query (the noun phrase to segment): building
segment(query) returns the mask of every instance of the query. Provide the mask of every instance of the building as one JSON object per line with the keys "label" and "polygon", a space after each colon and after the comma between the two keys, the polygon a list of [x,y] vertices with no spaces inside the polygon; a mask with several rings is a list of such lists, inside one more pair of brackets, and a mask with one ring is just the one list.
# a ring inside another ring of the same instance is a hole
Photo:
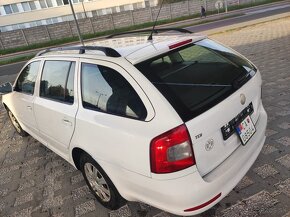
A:
{"label": "building", "polygon": [[[0,1],[0,31],[2,32],[33,27],[43,25],[47,25],[72,20],[73,18],[68,0],[7,0],[3,1]],[[158,0],[120,0],[116,1],[104,0],[70,0],[73,2],[76,15],[78,19],[89,17],[98,16],[132,10],[156,5]]]}

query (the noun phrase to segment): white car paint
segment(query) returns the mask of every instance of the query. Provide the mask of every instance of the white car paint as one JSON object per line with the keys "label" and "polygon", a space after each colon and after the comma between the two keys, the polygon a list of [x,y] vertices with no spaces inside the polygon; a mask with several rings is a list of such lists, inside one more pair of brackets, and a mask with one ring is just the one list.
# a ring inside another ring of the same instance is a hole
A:
{"label": "white car paint", "polygon": [[[79,54],[61,54],[46,55],[35,58],[31,61],[40,60],[43,66],[43,60],[70,60],[76,62],[74,83],[75,99],[73,105],[68,105],[39,97],[39,92],[41,73],[39,73],[35,87],[34,95],[21,94],[15,91],[3,96],[3,104],[8,107],[19,121],[23,129],[42,143],[75,166],[72,156],[72,151],[76,148],[82,149],[93,157],[108,175],[122,196],[126,199],[132,201],[140,201],[178,215],[191,215],[200,213],[212,207],[228,194],[231,190],[242,178],[254,162],[260,152],[265,140],[265,132],[267,120],[267,116],[261,102],[261,77],[259,72],[241,88],[220,103],[193,119],[185,123],[188,129],[192,142],[196,161],[195,165],[177,172],[165,174],[155,174],[150,171],[150,143],[153,138],[184,123],[170,104],[149,80],[132,65],[152,57],[169,51],[168,46],[190,38],[195,42],[203,39],[205,37],[188,35],[165,39],[155,42],[149,42],[143,45],[130,46],[126,51],[126,42],[123,42],[123,47],[115,49],[125,55],[121,57],[108,57],[103,55]],[[81,95],[80,67],[81,62],[99,64],[115,69],[128,81],[138,94],[147,109],[147,115],[145,122],[90,110],[83,109]],[[253,103],[254,113],[251,117],[256,127],[257,131],[246,146],[242,146],[237,136],[234,135],[224,142],[219,129],[247,106],[251,102]],[[214,143],[213,149],[209,151],[205,150],[205,143],[212,139]],[[240,104],[240,93],[246,94],[247,98],[245,105]],[[187,212],[183,210],[198,206],[202,208]],[[211,201],[215,196],[215,200]]]}

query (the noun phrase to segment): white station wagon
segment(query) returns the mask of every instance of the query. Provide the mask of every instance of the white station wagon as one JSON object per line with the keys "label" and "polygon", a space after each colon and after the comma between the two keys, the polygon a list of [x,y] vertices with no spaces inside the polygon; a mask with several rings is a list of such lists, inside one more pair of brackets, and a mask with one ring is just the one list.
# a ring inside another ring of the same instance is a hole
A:
{"label": "white station wagon", "polygon": [[60,48],[43,51],[25,65],[19,74],[10,93],[3,95],[3,103],[16,130],[22,136],[29,134],[73,165],[81,171],[90,189],[101,204],[110,209],[116,209],[125,204],[125,199],[129,201],[140,201],[174,214],[186,216],[204,212],[216,204],[232,190],[248,171],[259,154],[264,143],[267,118],[261,99],[261,75],[255,66],[247,59],[231,49],[201,35],[186,33],[182,29],[180,33],[165,33],[154,35],[153,40],[147,40],[147,36],[142,35],[113,37],[96,42],[93,46]]}

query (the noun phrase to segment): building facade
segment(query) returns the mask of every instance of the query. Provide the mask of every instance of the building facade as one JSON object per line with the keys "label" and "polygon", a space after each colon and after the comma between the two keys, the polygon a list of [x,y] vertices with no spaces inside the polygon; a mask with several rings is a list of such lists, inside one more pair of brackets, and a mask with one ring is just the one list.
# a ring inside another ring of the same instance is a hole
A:
{"label": "building facade", "polygon": [[[20,29],[29,28],[37,26],[46,25],[72,20],[73,18],[69,2],[69,0],[7,0],[3,1],[0,1],[0,31],[3,32]],[[78,19],[89,17],[98,16],[143,8],[157,5],[157,0],[120,0],[116,1],[104,0],[71,0]]]}

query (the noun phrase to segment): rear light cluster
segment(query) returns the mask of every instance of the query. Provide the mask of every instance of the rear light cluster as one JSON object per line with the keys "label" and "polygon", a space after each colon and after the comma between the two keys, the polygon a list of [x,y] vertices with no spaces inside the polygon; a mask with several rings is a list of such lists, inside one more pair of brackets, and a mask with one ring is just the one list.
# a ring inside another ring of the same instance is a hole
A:
{"label": "rear light cluster", "polygon": [[182,126],[177,127],[158,136],[151,141],[150,151],[151,167],[151,172],[159,174],[164,173],[170,173],[178,171],[189,167],[195,164],[195,160],[194,156],[190,137],[187,129],[185,125],[180,125]]}

